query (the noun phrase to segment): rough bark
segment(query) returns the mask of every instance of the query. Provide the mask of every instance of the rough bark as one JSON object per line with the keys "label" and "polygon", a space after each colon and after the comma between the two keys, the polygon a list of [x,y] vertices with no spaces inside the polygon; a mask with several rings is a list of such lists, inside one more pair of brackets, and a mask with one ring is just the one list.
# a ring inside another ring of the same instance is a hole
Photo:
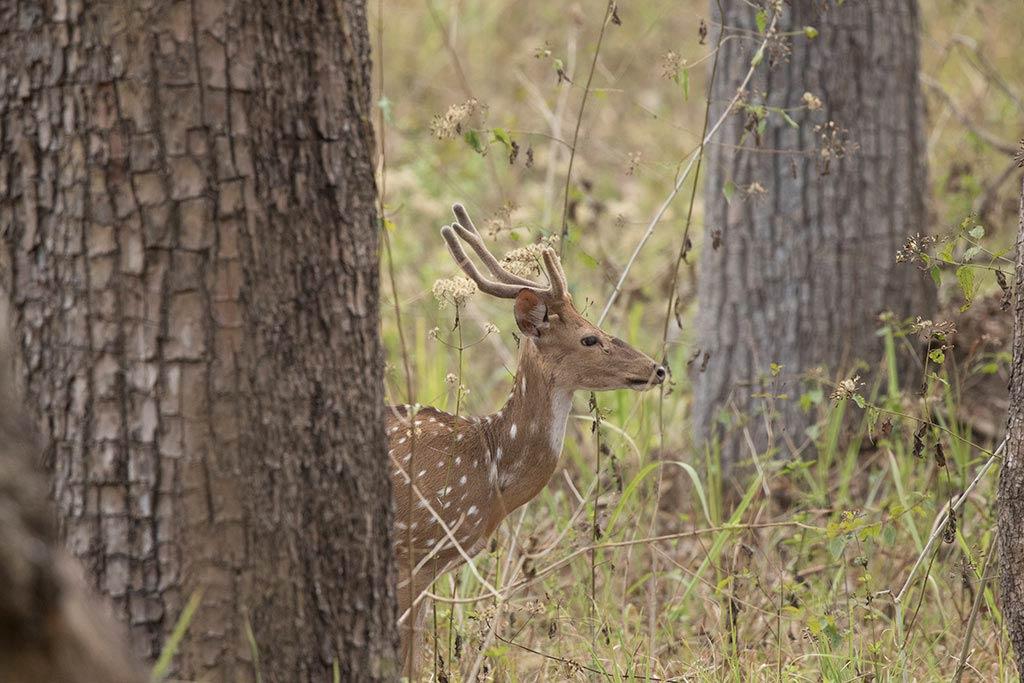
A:
{"label": "rough bark", "polygon": [[46,497],[46,479],[39,466],[41,448],[31,421],[16,396],[3,320],[0,318],[0,659],[4,681],[52,681],[56,683],[142,683],[147,680],[140,666],[129,656],[124,635],[84,584],[79,567],[60,546],[53,514]]}
{"label": "rough bark", "polygon": [[[708,152],[705,223],[707,234],[700,260],[696,346],[710,355],[703,372],[695,362],[694,423],[699,438],[722,437],[725,466],[750,455],[734,429],[720,429],[720,411],[752,417],[748,425],[759,448],[766,446],[760,392],[787,395],[773,402],[775,447],[802,442],[811,417],[799,410],[800,381],[793,379],[821,365],[833,376],[859,360],[876,361],[881,355],[878,314],[889,309],[898,316],[927,315],[934,305],[934,294],[926,278],[893,258],[908,235],[926,230],[926,171],[922,121],[924,104],[918,83],[918,3],[899,0],[836,3],[811,0],[786,2],[778,27],[782,33],[813,25],[819,32],[817,38],[794,37],[788,58],[771,45],[748,90],[747,102],[786,109],[799,125],[795,129],[776,114],[770,114],[763,135],[745,129],[749,117],[739,112],[728,120]],[[724,18],[713,0],[710,13],[734,36],[724,43],[712,92],[712,119],[718,117],[745,75],[758,43],[755,8],[742,0],[723,0]],[[820,110],[801,109],[805,91],[823,100]],[[772,362],[783,366],[780,378],[765,383]],[[840,128],[834,143],[827,125],[831,121]],[[730,202],[723,195],[728,182],[736,187]]]}
{"label": "rough bark", "polygon": [[1000,475],[998,495],[998,519],[1000,542],[1000,604],[1015,654],[1018,669],[1024,681],[1024,588],[1024,536],[1020,533],[1024,525],[1024,179],[1022,181],[1016,256],[1014,327],[1006,449]]}
{"label": "rough bark", "polygon": [[[91,2],[57,0],[43,3],[7,3],[0,8],[0,133],[4,152],[0,160],[0,286],[8,289],[27,401],[43,428],[62,538],[126,624],[139,655],[153,659],[190,595],[201,589],[203,599],[174,665],[178,678],[214,681],[251,680],[257,667],[269,681],[329,680],[336,662],[343,681],[393,678],[396,640],[378,317],[377,234],[366,18],[361,0]],[[245,634],[251,626],[257,655]]]}

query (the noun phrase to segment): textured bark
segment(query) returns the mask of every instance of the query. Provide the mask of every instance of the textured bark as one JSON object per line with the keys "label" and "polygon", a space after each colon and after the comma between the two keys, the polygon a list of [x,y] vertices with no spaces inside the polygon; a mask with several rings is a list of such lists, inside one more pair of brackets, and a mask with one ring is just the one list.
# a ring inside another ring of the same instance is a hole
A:
{"label": "textured bark", "polygon": [[360,0],[83,2],[58,0],[45,3],[6,3],[0,10],[0,132],[4,153],[0,160],[0,283],[9,293],[27,402],[42,424],[63,539],[129,628],[139,655],[153,659],[190,595],[202,589],[202,601],[176,662],[178,678],[214,681],[252,680],[256,666],[246,632],[251,625],[264,681],[328,680],[337,661],[343,681],[393,678],[396,637],[378,320],[377,234],[366,18]]}
{"label": "textured bark", "polygon": [[[916,2],[901,0],[835,3],[812,0],[785,2],[778,29],[783,32],[814,26],[821,32],[816,39],[793,38],[791,55],[768,68],[775,51],[769,50],[748,91],[747,101],[790,110],[800,127],[792,128],[777,113],[770,116],[759,146],[755,132],[745,132],[746,117],[741,113],[730,117],[708,152],[705,225],[708,233],[700,262],[697,346],[711,355],[704,371],[695,371],[694,422],[699,437],[722,437],[725,465],[750,456],[734,432],[720,431],[718,417],[722,409],[754,417],[748,425],[760,448],[766,443],[762,419],[756,415],[764,401],[751,395],[767,391],[789,397],[775,401],[775,446],[802,441],[811,417],[799,410],[800,381],[764,383],[772,361],[782,365],[784,377],[794,377],[821,365],[833,373],[847,369],[858,359],[874,362],[881,355],[877,314],[889,309],[898,316],[927,315],[935,305],[931,284],[913,268],[894,262],[895,255],[908,235],[926,231],[926,171],[922,121],[924,105],[918,82],[918,15]],[[725,41],[711,93],[713,119],[720,115],[746,73],[759,40],[754,38],[756,9],[742,0],[724,0],[722,18],[716,0],[710,3],[715,21],[746,32]],[[821,151],[828,147],[814,127],[833,121],[846,131],[846,156],[826,162]],[[805,91],[818,96],[825,105],[817,111],[799,110]],[[737,187],[730,203],[722,194],[728,181]],[[709,235],[721,230],[718,248]]]}
{"label": "textured bark", "polygon": [[998,513],[1000,560],[1000,601],[1003,614],[1016,657],[1018,671],[1024,681],[1024,536],[1020,533],[1024,525],[1024,181],[1022,181],[1016,256],[1014,332],[1006,449],[1000,475],[998,495]]}
{"label": "textured bark", "polygon": [[0,318],[0,658],[3,681],[51,681],[55,683],[142,683],[147,680],[141,667],[129,657],[125,637],[84,584],[79,567],[60,546],[52,512],[46,498],[46,479],[39,466],[41,446],[35,436],[35,429],[16,396],[3,322]]}

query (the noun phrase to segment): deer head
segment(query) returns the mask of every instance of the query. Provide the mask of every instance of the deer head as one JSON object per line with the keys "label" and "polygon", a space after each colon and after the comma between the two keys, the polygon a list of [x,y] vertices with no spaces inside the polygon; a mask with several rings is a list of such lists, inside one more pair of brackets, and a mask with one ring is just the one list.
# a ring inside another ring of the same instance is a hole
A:
{"label": "deer head", "polygon": [[[624,388],[643,390],[663,382],[667,373],[664,367],[618,338],[608,334],[585,319],[574,307],[558,257],[550,247],[542,252],[549,283],[546,287],[508,272],[488,250],[480,234],[461,205],[456,203],[452,208],[457,222],[442,228],[441,232],[456,262],[484,293],[497,297],[514,300],[515,320],[527,343],[534,345],[555,383],[567,390],[608,390]],[[463,249],[460,238],[472,247],[495,279],[490,279],[482,275]]]}

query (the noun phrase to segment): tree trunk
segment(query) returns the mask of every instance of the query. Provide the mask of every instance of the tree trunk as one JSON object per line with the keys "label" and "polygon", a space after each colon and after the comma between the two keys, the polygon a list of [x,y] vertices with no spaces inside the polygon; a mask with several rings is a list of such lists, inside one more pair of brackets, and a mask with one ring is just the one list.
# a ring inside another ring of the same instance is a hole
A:
{"label": "tree trunk", "polygon": [[[15,394],[5,331],[4,317],[0,317],[0,511],[0,657],[3,681],[51,681],[55,683],[143,683],[147,678],[139,665],[128,654],[124,636],[85,587],[79,567],[59,545],[52,512],[46,498],[46,480],[39,468],[39,449],[34,428]],[[4,306],[0,304],[0,316],[4,316]]]}
{"label": "tree trunk", "polygon": [[[732,115],[708,151],[705,224],[707,232],[700,260],[697,348],[710,354],[705,370],[695,369],[694,422],[699,438],[722,438],[724,466],[750,456],[735,426],[737,415],[745,416],[759,450],[768,444],[760,413],[766,404],[763,393],[785,394],[771,403],[775,447],[800,443],[812,418],[799,408],[802,373],[824,365],[832,375],[850,368],[856,360],[876,361],[881,355],[878,314],[889,309],[898,316],[927,315],[935,304],[931,285],[916,269],[895,262],[895,255],[908,235],[926,230],[926,171],[922,121],[924,105],[918,82],[918,14],[916,2],[900,0],[836,3],[811,0],[786,2],[777,30],[800,32],[805,25],[817,28],[819,35],[812,39],[799,35],[789,40],[790,55],[773,38],[744,101],[787,110],[799,127],[794,127],[776,112],[769,113],[763,132],[745,111]],[[759,41],[755,8],[742,0],[724,0],[725,17],[719,16],[717,0],[710,2],[715,23],[721,21],[732,36],[724,43],[712,92],[712,120],[719,116],[746,74]],[[820,109],[806,108],[805,91],[822,100]],[[778,377],[767,380],[772,362],[783,366]],[[723,429],[723,410],[734,424]]]}
{"label": "tree trunk", "polygon": [[1024,525],[1024,179],[1022,181],[1016,254],[1016,273],[1014,289],[1014,332],[1006,449],[1000,475],[998,495],[998,512],[1000,563],[1000,597],[1001,607],[1016,657],[1018,671],[1024,672],[1024,536],[1020,533]]}
{"label": "tree trunk", "polygon": [[131,632],[138,653],[154,659],[190,596],[201,590],[202,599],[174,666],[177,678],[232,682],[254,678],[257,670],[268,681],[329,681],[337,664],[342,680],[383,680],[395,677],[396,631],[378,319],[377,239],[367,26],[362,1],[168,0],[140,3],[59,1],[11,4],[0,10],[0,132],[4,153],[0,159],[0,283],[9,291],[27,401],[43,428],[63,539]]}

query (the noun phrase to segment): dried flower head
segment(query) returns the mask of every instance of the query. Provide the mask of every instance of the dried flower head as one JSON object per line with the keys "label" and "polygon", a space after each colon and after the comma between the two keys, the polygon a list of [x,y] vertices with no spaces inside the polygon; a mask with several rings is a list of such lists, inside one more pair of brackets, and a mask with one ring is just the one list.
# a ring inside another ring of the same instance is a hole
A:
{"label": "dried flower head", "polygon": [[642,156],[642,152],[637,151],[628,153],[628,164],[626,172],[626,176],[633,176],[637,174],[639,170]]}
{"label": "dried flower head", "polygon": [[823,107],[823,103],[820,98],[809,92],[805,92],[802,97],[802,101],[807,108],[812,111],[820,109]]}
{"label": "dried flower head", "polygon": [[439,279],[434,284],[432,291],[435,298],[442,308],[448,305],[453,305],[461,308],[477,290],[477,286],[471,279],[461,276],[451,278]]}
{"label": "dried flower head", "polygon": [[539,274],[541,270],[542,256],[544,249],[551,245],[555,237],[546,237],[536,243],[517,248],[507,253],[501,261],[502,266],[510,272],[521,277],[529,277]]}
{"label": "dried flower head", "polygon": [[778,64],[787,62],[792,52],[789,37],[774,30],[767,36],[766,49],[769,67],[773,67]]}
{"label": "dried flower head", "polygon": [[766,188],[758,182],[754,181],[745,188],[745,193],[748,198],[756,200],[764,197],[767,193]]}
{"label": "dried flower head", "polygon": [[430,129],[434,136],[441,140],[450,139],[462,134],[464,127],[468,121],[478,114],[483,115],[486,111],[486,106],[480,104],[475,98],[471,98],[462,103],[451,105],[443,115],[435,115],[430,125]]}
{"label": "dried flower head", "polygon": [[428,337],[435,340],[439,339],[440,331],[439,327],[434,327],[428,331]]}
{"label": "dried flower head", "polygon": [[487,322],[484,327],[485,334],[494,334],[496,335],[500,333],[499,329],[493,322]]}
{"label": "dried flower head", "polygon": [[910,327],[911,331],[917,334],[922,341],[928,342],[933,340],[946,341],[952,337],[956,332],[956,326],[954,321],[934,321],[918,317]]}
{"label": "dried flower head", "polygon": [[511,202],[505,202],[494,215],[484,221],[485,232],[490,237],[496,237],[499,233],[513,230],[512,214],[519,207]]}
{"label": "dried flower head", "polygon": [[836,385],[835,389],[830,396],[831,400],[836,402],[852,398],[856,393],[859,387],[863,385],[858,375],[853,377],[842,380]]}
{"label": "dried flower head", "polygon": [[859,144],[849,139],[849,131],[830,119],[826,124],[822,124],[815,127],[815,132],[818,136],[818,163],[820,175],[826,175],[830,173],[833,160],[839,160],[859,149]]}
{"label": "dried flower head", "polygon": [[660,74],[662,78],[669,80],[674,80],[678,75],[680,70],[685,63],[679,54],[671,50],[661,56],[660,67]]}
{"label": "dried flower head", "polygon": [[445,384],[450,387],[455,387],[458,383],[458,377],[453,373],[448,373],[445,377]]}
{"label": "dried flower head", "polygon": [[908,262],[913,261],[926,254],[927,250],[938,242],[937,237],[932,235],[925,235],[917,234],[908,237],[903,246],[896,254],[896,262]]}

